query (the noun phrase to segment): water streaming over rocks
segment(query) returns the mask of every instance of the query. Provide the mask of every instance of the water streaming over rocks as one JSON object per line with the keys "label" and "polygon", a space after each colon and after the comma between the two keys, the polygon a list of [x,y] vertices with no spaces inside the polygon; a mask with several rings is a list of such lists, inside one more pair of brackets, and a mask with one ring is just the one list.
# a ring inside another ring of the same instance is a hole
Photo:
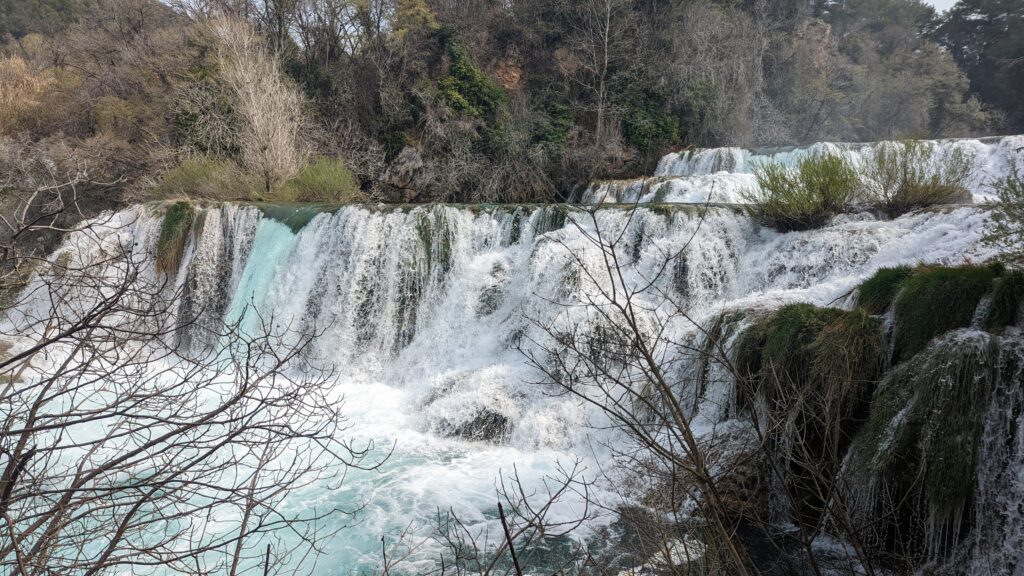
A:
{"label": "water streaming over rocks", "polygon": [[[419,537],[430,533],[438,509],[454,508],[470,525],[496,533],[495,480],[514,465],[528,486],[536,486],[561,463],[580,456],[596,477],[606,459],[602,441],[616,442],[600,427],[602,416],[569,398],[553,395],[522,356],[550,337],[540,328],[579,319],[585,310],[558,304],[578,302],[602,280],[580,273],[580,262],[599,271],[602,256],[585,234],[623,235],[619,250],[628,284],[657,276],[665,254],[682,251],[656,283],[690,311],[695,322],[709,328],[725,310],[771,309],[790,301],[842,306],[856,285],[882,266],[982,261],[994,253],[980,242],[989,216],[982,206],[960,206],[921,211],[888,221],[867,213],[840,216],[824,229],[783,234],[761,227],[736,208],[677,205],[640,208],[634,213],[613,207],[597,210],[594,217],[562,206],[350,206],[322,211],[308,207],[223,204],[201,207],[174,282],[186,291],[176,310],[182,318],[197,318],[197,325],[177,334],[182,350],[200,351],[217,345],[202,328],[235,321],[251,326],[261,317],[290,327],[298,334],[322,333],[306,360],[337,367],[337,394],[351,420],[351,435],[395,445],[395,452],[380,472],[351,471],[341,489],[311,488],[293,499],[295,507],[322,500],[365,507],[358,516],[362,523],[329,543],[316,569],[324,575],[373,566],[379,559],[380,537],[409,529]],[[816,148],[836,149],[855,157],[869,146],[822,144],[810,148],[763,151],[724,149],[669,155],[659,165],[657,181],[666,188],[659,201],[736,201],[730,192],[750,183],[749,168],[762,157],[791,160]],[[999,391],[1012,396],[987,418],[981,460],[986,468],[977,505],[1001,520],[985,529],[1020,536],[1024,515],[1011,505],[1023,491],[1020,413],[1020,392]],[[728,375],[683,359],[677,375],[681,392],[693,398],[699,428],[712,429],[733,415],[734,392]],[[155,252],[162,219],[159,206],[139,206],[116,216],[128,227],[118,232],[142,254]],[[950,143],[976,151],[990,171],[1004,170],[997,159],[1008,147],[1024,145],[1024,138]],[[670,325],[675,341],[701,341],[707,336],[689,321],[677,320]],[[413,555],[412,569],[432,564],[438,551],[426,545]],[[581,503],[570,499],[552,510],[556,516],[573,517]],[[599,481],[597,494],[615,504],[621,495]],[[654,315],[664,305],[651,293],[645,296]],[[615,201],[632,201],[628,186],[616,190]],[[589,200],[599,202],[611,187],[592,189]],[[977,547],[992,546],[996,535],[981,535]]]}
{"label": "water streaming over rocks", "polygon": [[[774,147],[747,149],[733,147],[689,150],[666,155],[659,163],[654,177],[642,180],[602,182],[594,185],[584,194],[585,201],[626,203],[641,202],[691,202],[742,203],[744,191],[757,188],[753,173],[757,166],[773,162],[793,167],[801,160],[816,153],[842,154],[855,167],[861,167],[878,149],[894,144],[890,142],[862,143],[834,143],[824,142],[801,147]],[[1024,135],[975,139],[960,139],[928,141],[932,162],[937,163],[953,151],[958,151],[974,161],[975,170],[966,185],[978,202],[993,198],[990,182],[1008,173],[1012,164],[1024,171],[1024,155],[1017,153],[1024,145]]]}

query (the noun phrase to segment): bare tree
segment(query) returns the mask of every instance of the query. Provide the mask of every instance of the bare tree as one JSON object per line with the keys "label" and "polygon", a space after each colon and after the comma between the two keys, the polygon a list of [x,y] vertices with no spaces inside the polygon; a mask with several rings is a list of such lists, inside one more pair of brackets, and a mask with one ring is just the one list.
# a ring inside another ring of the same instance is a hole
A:
{"label": "bare tree", "polygon": [[304,137],[306,123],[303,113],[304,101],[299,91],[286,81],[275,54],[269,50],[252,26],[243,20],[227,17],[218,17],[210,22],[210,29],[216,41],[218,66],[221,76],[231,95],[238,123],[238,138],[242,163],[262,180],[266,197],[270,197],[274,187],[293,176],[305,162],[308,154]]}
{"label": "bare tree", "polygon": [[637,61],[640,43],[636,40],[640,33],[632,10],[634,0],[588,0],[583,2],[573,3],[567,10],[566,16],[571,32],[566,50],[560,56],[555,54],[561,72],[589,95],[595,116],[594,137],[596,145],[602,144],[606,135],[610,103],[610,92],[613,76]]}
{"label": "bare tree", "polygon": [[[681,489],[680,498],[688,497],[698,504],[716,543],[721,545],[722,557],[718,559],[729,573],[746,574],[756,570],[737,536],[739,524],[719,486],[722,466],[709,443],[715,439],[700,436],[692,422],[694,413],[685,400],[684,384],[673,380],[666,361],[687,344],[671,340],[670,325],[681,321],[692,322],[681,305],[666,312],[644,297],[668,298],[663,285],[671,264],[682,249],[665,254],[660,268],[653,277],[629,277],[626,272],[626,229],[604,230],[595,209],[577,213],[571,220],[575,228],[598,254],[597,266],[566,245],[573,269],[587,288],[563,304],[567,311],[564,321],[552,323],[531,319],[546,339],[532,339],[520,348],[530,363],[546,376],[546,382],[600,410],[632,441],[629,448],[614,448],[621,463],[639,474],[650,474],[655,468],[672,478],[671,490]],[[575,318],[568,311],[582,307],[585,313]]]}
{"label": "bare tree", "polygon": [[[128,212],[81,224],[52,258],[36,261],[31,279],[0,319],[0,528],[0,566],[8,574],[102,573],[113,569],[141,574],[171,570],[183,573],[304,573],[307,560],[322,552],[321,543],[339,530],[348,511],[329,504],[304,510],[289,510],[281,504],[293,490],[317,484],[339,482],[346,466],[374,465],[366,459],[372,446],[355,447],[342,437],[345,427],[339,404],[327,395],[333,372],[296,363],[316,333],[297,337],[272,317],[259,317],[256,329],[241,330],[234,324],[207,335],[220,346],[201,356],[175,351],[176,334],[193,320],[174,314],[179,291],[153,270]],[[16,230],[2,246],[6,265],[15,266],[22,257],[16,231],[42,225],[46,219],[17,217],[6,222]]]}

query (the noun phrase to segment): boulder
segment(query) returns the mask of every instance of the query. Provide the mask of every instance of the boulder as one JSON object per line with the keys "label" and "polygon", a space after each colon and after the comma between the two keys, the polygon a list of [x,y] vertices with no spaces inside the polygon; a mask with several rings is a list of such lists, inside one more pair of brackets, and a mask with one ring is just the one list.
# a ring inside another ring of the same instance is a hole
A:
{"label": "boulder", "polygon": [[405,146],[390,164],[381,179],[384,186],[385,201],[394,202],[413,202],[424,193],[432,179],[432,174],[418,149],[411,146]]}

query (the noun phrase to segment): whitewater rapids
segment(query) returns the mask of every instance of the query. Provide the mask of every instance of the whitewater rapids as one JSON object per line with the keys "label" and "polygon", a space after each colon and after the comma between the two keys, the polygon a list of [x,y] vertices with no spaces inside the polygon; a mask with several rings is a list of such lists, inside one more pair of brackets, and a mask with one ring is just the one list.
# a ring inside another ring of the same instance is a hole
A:
{"label": "whitewater rapids", "polygon": [[[584,212],[556,206],[347,206],[321,211],[312,207],[227,204],[203,206],[174,282],[187,296],[177,306],[183,317],[203,310],[197,325],[214,327],[224,322],[253,322],[253,309],[292,326],[298,334],[321,331],[310,360],[334,364],[339,375],[334,389],[350,420],[350,436],[394,447],[393,456],[377,472],[350,471],[340,489],[315,488],[291,496],[288,505],[298,508],[329,502],[360,509],[356,525],[324,545],[328,553],[307,569],[326,575],[372,570],[380,564],[380,539],[423,542],[433,529],[437,511],[451,508],[474,528],[498,536],[495,483],[514,466],[529,487],[537,488],[560,464],[582,459],[607,505],[629,498],[601,480],[608,460],[602,444],[616,440],[598,429],[602,416],[568,398],[552,396],[518,348],[547,338],[536,326],[570,321],[578,311],[564,306],[595,290],[572,258],[600,270],[600,253],[583,232],[600,229],[605,236],[623,234],[620,250],[628,281],[638,284],[656,275],[664,255],[683,249],[676,262],[657,282],[705,325],[725,309],[770,308],[796,301],[838,306],[857,284],[880,268],[902,264],[979,262],[996,255],[982,240],[990,216],[984,206],[942,207],[888,220],[867,212],[839,216],[824,229],[782,234],[758,225],[737,207],[691,205],[598,209],[594,224]],[[656,191],[633,184],[595,186],[587,201],[736,202],[735,192],[751,183],[750,168],[759,156],[791,162],[812,148],[773,151],[715,150],[669,155],[659,165]],[[148,258],[147,274],[157,275],[154,257],[163,217],[158,206],[139,206],[116,215],[111,231]],[[986,199],[985,182],[1008,169],[1007,150],[1024,145],[1024,137],[944,143],[972,149],[986,172],[971,185],[978,200]],[[698,421],[707,428],[721,424],[732,396],[731,383],[719,380],[706,390]],[[404,568],[411,573],[434,563],[440,550],[429,542],[414,550]],[[180,333],[180,345],[198,350],[213,346],[198,329]],[[553,510],[554,517],[575,518],[583,504],[571,497]],[[483,416],[499,430],[483,440],[470,434]],[[695,325],[677,322],[675,340],[698,337]],[[864,146],[820,144],[816,147],[861,155]]]}

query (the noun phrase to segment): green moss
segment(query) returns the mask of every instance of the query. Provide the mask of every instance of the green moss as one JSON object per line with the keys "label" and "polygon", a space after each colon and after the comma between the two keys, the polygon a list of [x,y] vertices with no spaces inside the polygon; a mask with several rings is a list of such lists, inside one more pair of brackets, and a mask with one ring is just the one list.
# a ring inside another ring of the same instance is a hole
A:
{"label": "green moss", "polygon": [[[773,457],[779,460],[798,518],[808,526],[818,525],[824,504],[823,496],[835,490],[829,484],[856,432],[865,418],[868,404],[883,367],[885,349],[880,321],[863,310],[846,311],[803,304],[790,304],[754,322],[739,338],[734,349],[734,362],[742,380],[737,390],[740,409],[757,406],[774,452]],[[814,463],[814,470],[808,468],[808,463]]]}
{"label": "green moss", "polygon": [[195,215],[195,209],[191,202],[185,201],[180,201],[171,205],[165,214],[157,247],[156,264],[158,271],[168,274],[176,272],[181,261]]}
{"label": "green moss", "polygon": [[518,243],[522,235],[522,228],[525,222],[529,226],[528,216],[521,208],[517,208],[512,214],[511,219],[509,239],[509,244],[513,244]]}
{"label": "green moss", "polygon": [[778,382],[787,382],[797,387],[802,387],[808,382],[812,358],[810,346],[823,327],[843,313],[835,308],[822,308],[809,304],[789,304],[782,307],[768,318],[765,328],[765,337],[761,360],[764,369],[772,372]]}
{"label": "green moss", "polygon": [[543,211],[537,219],[536,230],[536,234],[539,235],[561,229],[565,226],[570,208],[562,205],[555,205],[539,208]]}
{"label": "green moss", "polygon": [[912,269],[906,265],[901,267],[879,269],[872,277],[862,283],[858,288],[858,305],[872,314],[882,314],[890,307],[903,282],[911,275]]}
{"label": "green moss", "polygon": [[895,360],[908,358],[920,351],[935,337],[952,329],[969,326],[980,301],[992,288],[997,272],[992,267],[972,266],[952,267],[920,267],[909,277],[905,279],[893,305],[895,314],[895,337],[896,343]]}
{"label": "green moss", "polygon": [[898,366],[882,381],[872,402],[868,422],[851,449],[850,473],[861,478],[854,479],[855,484],[884,486],[885,501],[875,504],[883,507],[875,513],[882,519],[877,529],[909,548],[914,542],[929,541],[916,531],[957,529],[966,509],[971,505],[976,481],[977,454],[990,396],[999,380],[999,339],[980,332],[954,332],[940,339],[909,361]]}
{"label": "green moss", "polygon": [[451,269],[452,261],[452,237],[443,208],[431,207],[420,213],[417,219],[417,233],[423,246],[428,267],[432,270],[436,269],[444,273]]}
{"label": "green moss", "polygon": [[859,394],[864,390],[873,390],[873,383],[880,378],[885,362],[885,346],[881,322],[863,310],[852,310],[838,315],[821,329],[809,347],[812,360],[810,368],[812,381],[823,383],[833,396],[846,402],[851,401],[868,400]]}
{"label": "green moss", "polygon": [[996,280],[993,290],[991,304],[986,314],[985,321],[985,327],[989,330],[996,330],[1016,323],[1024,293],[1024,271],[1015,271]]}

